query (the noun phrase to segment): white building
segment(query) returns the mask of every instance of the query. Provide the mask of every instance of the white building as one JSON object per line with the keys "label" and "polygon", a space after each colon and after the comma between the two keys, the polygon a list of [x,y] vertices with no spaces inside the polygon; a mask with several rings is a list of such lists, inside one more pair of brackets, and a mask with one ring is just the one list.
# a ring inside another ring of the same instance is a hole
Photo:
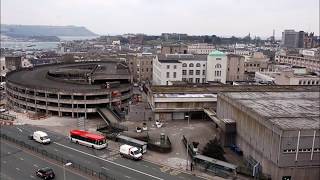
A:
{"label": "white building", "polygon": [[191,83],[205,83],[209,81],[216,81],[224,83],[226,82],[227,68],[227,56],[223,53],[219,51],[214,51],[207,56],[203,55],[181,54],[167,54],[164,56],[158,56],[153,59],[153,85],[172,85],[172,82],[177,81],[183,81]]}
{"label": "white building", "polygon": [[206,55],[213,51],[214,49],[215,51],[215,47],[211,44],[203,43],[200,43],[196,44],[188,45],[188,53],[191,54],[199,54]]}
{"label": "white building", "polygon": [[162,59],[157,56],[153,59],[153,84],[158,85],[172,85],[172,82],[177,81],[182,81],[182,63],[177,60],[171,59]]}
{"label": "white building", "polygon": [[220,51],[218,51],[217,50],[210,53],[207,58],[207,74],[206,72],[207,81],[216,81],[224,83],[226,83],[227,69],[227,55]]}

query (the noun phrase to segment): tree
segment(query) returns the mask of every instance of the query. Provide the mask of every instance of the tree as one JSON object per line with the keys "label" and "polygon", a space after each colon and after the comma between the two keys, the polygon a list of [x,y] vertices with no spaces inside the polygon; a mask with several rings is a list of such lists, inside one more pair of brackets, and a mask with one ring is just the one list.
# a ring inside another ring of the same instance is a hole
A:
{"label": "tree", "polygon": [[225,153],[221,145],[221,144],[217,138],[213,138],[215,139],[209,141],[204,148],[202,154],[209,157],[213,157],[212,158],[224,161],[226,160],[224,156],[224,152]]}

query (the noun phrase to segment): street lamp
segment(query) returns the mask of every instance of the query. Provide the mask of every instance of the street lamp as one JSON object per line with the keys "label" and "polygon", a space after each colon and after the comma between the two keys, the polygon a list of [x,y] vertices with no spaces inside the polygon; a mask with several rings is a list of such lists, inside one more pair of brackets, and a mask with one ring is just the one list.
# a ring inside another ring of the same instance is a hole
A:
{"label": "street lamp", "polygon": [[[186,170],[188,170],[188,163],[189,165],[188,154],[189,148],[188,141],[188,137],[186,137],[187,152],[186,159]],[[189,114],[184,117],[188,119],[188,126],[189,128],[190,115],[190,111],[187,113]]]}
{"label": "street lamp", "polygon": [[73,165],[71,164],[73,163],[69,162],[65,164],[64,163],[63,168],[64,180],[66,179],[65,168],[67,166]]}

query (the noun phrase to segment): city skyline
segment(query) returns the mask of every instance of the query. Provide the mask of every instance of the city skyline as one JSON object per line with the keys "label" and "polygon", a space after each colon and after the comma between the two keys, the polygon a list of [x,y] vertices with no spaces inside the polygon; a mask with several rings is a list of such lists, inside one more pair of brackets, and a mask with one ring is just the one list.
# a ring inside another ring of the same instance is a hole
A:
{"label": "city skyline", "polygon": [[271,36],[274,28],[276,37],[280,39],[282,30],[289,29],[302,30],[308,32],[314,32],[319,36],[319,3],[314,0],[308,0],[303,2],[296,0],[288,0],[278,1],[274,0],[261,2],[252,0],[219,0],[215,1],[205,0],[198,1],[192,0],[187,1],[177,0],[172,1],[166,0],[161,1],[149,0],[107,0],[109,1],[97,0],[87,1],[83,0],[77,1],[73,0],[65,1],[60,0],[54,1],[41,1],[31,0],[27,3],[21,6],[22,0],[3,0],[1,3],[1,24],[8,24],[37,25],[57,25],[61,26],[68,25],[84,26],[95,33],[100,35],[134,33],[143,33],[153,35],[157,35],[166,32],[186,33],[190,35],[202,35],[206,34],[210,35],[214,34],[220,36],[233,36],[243,37],[250,33],[252,37],[257,36],[264,38]]}

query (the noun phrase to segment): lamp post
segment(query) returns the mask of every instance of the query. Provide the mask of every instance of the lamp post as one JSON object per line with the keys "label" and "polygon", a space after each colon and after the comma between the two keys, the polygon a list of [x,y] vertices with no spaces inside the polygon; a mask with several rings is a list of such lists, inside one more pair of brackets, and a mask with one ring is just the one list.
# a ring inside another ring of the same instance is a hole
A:
{"label": "lamp post", "polygon": [[[186,159],[186,170],[188,170],[188,166],[189,162],[188,157],[189,148],[188,141],[188,137],[186,137],[187,152]],[[190,111],[187,113],[189,114],[184,117],[188,119],[188,126],[189,128],[190,115]]]}
{"label": "lamp post", "polygon": [[73,164],[70,162],[67,163],[63,165],[63,170],[64,180],[66,179],[65,168],[67,166],[69,166]]}

